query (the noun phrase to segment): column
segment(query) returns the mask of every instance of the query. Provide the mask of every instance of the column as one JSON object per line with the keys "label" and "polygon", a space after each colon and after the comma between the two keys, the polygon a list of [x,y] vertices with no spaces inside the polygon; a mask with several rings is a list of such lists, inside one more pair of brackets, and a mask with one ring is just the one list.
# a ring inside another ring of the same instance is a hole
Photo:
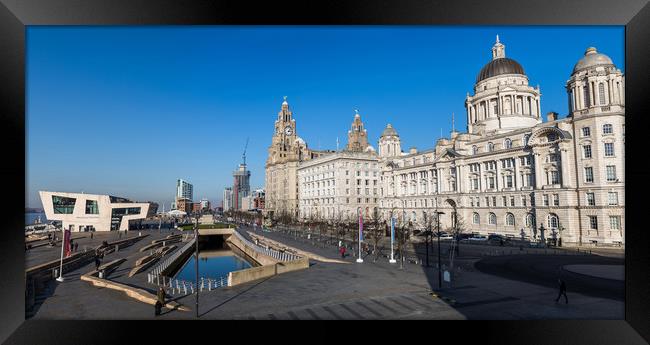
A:
{"label": "column", "polygon": [[571,183],[570,184],[570,179],[568,163],[567,153],[566,149],[561,149],[560,153],[561,165],[561,176],[560,174],[562,188],[563,187],[570,187]]}
{"label": "column", "polygon": [[541,159],[541,155],[536,152],[532,155],[534,156],[534,161],[535,167],[534,165],[535,177],[534,175],[535,181],[535,189],[541,189],[542,185],[542,170],[541,168],[542,164]]}
{"label": "column", "polygon": [[496,160],[496,169],[495,184],[495,188],[497,191],[500,190],[501,186],[500,179],[501,179],[500,168],[501,162],[500,160]]}
{"label": "column", "polygon": [[465,190],[466,178],[463,174],[464,169],[463,166],[458,165],[460,166],[456,166],[456,171],[457,191],[459,193],[463,193]]}
{"label": "column", "polygon": [[539,96],[536,101],[537,109],[537,117],[540,118],[541,114],[540,103]]}
{"label": "column", "polygon": [[513,187],[516,191],[519,185],[518,181],[518,171],[519,157],[517,157],[514,159],[513,172]]}
{"label": "column", "polygon": [[596,80],[593,81],[594,89],[594,93],[595,105],[599,105],[601,104],[600,97],[599,86],[599,82]]}

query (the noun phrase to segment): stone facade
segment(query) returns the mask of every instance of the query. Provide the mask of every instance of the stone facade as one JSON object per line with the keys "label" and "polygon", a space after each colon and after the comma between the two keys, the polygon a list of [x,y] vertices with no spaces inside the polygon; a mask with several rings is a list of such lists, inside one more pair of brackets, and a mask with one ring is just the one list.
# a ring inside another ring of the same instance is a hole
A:
{"label": "stone facade", "polygon": [[466,96],[467,132],[462,133],[452,130],[450,137],[438,139],[434,148],[418,151],[415,147],[404,153],[398,132],[389,123],[379,138],[377,155],[367,143],[367,135],[358,113],[348,134],[348,145],[344,151],[314,157],[300,139],[280,130],[286,126],[295,126],[285,101],[276,124],[276,130],[267,163],[267,208],[277,209],[279,201],[294,208],[298,218],[345,219],[361,210],[367,214],[377,207],[380,218],[386,220],[393,216],[416,227],[424,227],[423,220],[438,212],[445,212],[440,216],[441,226],[447,228],[460,220],[466,232],[496,233],[533,238],[561,238],[564,243],[609,243],[625,241],[624,188],[624,76],[607,56],[590,47],[576,65],[567,83],[569,114],[563,118],[550,112],[544,122],[540,113],[541,92],[539,86],[531,87],[521,65],[514,60],[505,57],[505,46],[498,40],[492,48],[492,58],[479,73],[472,94]]}
{"label": "stone facade", "polygon": [[451,132],[451,138],[438,140],[434,149],[408,154],[386,151],[389,146],[399,142],[396,132],[390,127],[390,135],[381,138],[379,144],[382,163],[382,195],[379,206],[383,218],[388,219],[391,214],[421,227],[425,213],[444,212],[441,216],[441,226],[452,227],[455,214],[469,232],[510,234],[519,237],[523,235],[529,237],[562,238],[563,242],[584,243],[595,241],[601,243],[624,242],[624,77],[609,58],[589,48],[574,70],[566,86],[569,93],[569,115],[561,120],[552,112],[545,123],[539,116],[539,88],[530,88],[524,75],[510,73],[506,68],[504,73],[477,80],[473,96],[467,96],[468,133]]}
{"label": "stone facade", "polygon": [[367,218],[374,214],[378,205],[379,195],[379,170],[378,157],[373,147],[368,144],[366,131],[360,116],[357,112],[348,133],[348,143],[345,150],[327,155],[307,161],[301,163],[298,169],[299,193],[299,219],[304,220],[312,219],[349,221],[357,217],[360,211]]}
{"label": "stone facade", "polygon": [[265,187],[266,195],[264,212],[265,216],[272,218],[284,214],[294,217],[298,217],[298,193],[297,170],[298,166],[301,161],[315,158],[328,153],[328,151],[318,151],[310,150],[304,140],[297,135],[296,122],[285,98],[275,123],[271,146],[268,150],[268,157],[265,169]]}

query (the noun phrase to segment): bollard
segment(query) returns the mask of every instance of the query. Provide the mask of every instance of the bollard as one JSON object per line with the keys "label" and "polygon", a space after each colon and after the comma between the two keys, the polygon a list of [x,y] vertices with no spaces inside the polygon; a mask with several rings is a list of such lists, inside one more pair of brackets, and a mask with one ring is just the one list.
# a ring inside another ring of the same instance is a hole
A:
{"label": "bollard", "polygon": [[212,282],[209,278],[208,280],[208,291],[211,291],[212,286]]}

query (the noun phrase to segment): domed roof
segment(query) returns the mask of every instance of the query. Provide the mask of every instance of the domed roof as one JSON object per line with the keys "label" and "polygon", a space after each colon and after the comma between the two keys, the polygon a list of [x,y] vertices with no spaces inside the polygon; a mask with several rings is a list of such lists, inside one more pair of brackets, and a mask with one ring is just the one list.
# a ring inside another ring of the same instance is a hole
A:
{"label": "domed roof", "polygon": [[481,81],[494,76],[506,74],[518,74],[525,75],[523,67],[516,61],[512,59],[503,57],[494,59],[484,66],[479,73],[475,82],[478,83]]}
{"label": "domed roof", "polygon": [[295,141],[296,142],[297,142],[301,145],[306,145],[305,141],[300,137],[297,137]]}
{"label": "domed roof", "polygon": [[391,124],[388,124],[386,128],[384,130],[381,135],[381,137],[390,136],[398,136],[397,132],[396,131],[392,126]]}
{"label": "domed roof", "polygon": [[373,146],[369,145],[368,145],[364,151],[367,152],[374,152],[376,151]]}
{"label": "domed roof", "polygon": [[604,54],[598,53],[595,47],[589,47],[585,52],[584,57],[579,60],[574,67],[573,72],[574,73],[581,70],[588,68],[593,67],[600,65],[613,65],[611,58]]}

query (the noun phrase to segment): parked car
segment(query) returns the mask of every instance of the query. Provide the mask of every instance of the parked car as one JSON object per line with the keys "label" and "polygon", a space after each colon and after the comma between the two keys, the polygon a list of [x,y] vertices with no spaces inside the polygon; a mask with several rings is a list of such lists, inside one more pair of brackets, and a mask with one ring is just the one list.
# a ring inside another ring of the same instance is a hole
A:
{"label": "parked car", "polygon": [[442,241],[443,240],[453,240],[453,236],[450,234],[448,234],[444,233],[446,234],[440,234],[442,235],[438,238]]}
{"label": "parked car", "polygon": [[469,241],[474,242],[483,242],[488,240],[488,237],[484,235],[473,235],[472,237],[468,238]]}

